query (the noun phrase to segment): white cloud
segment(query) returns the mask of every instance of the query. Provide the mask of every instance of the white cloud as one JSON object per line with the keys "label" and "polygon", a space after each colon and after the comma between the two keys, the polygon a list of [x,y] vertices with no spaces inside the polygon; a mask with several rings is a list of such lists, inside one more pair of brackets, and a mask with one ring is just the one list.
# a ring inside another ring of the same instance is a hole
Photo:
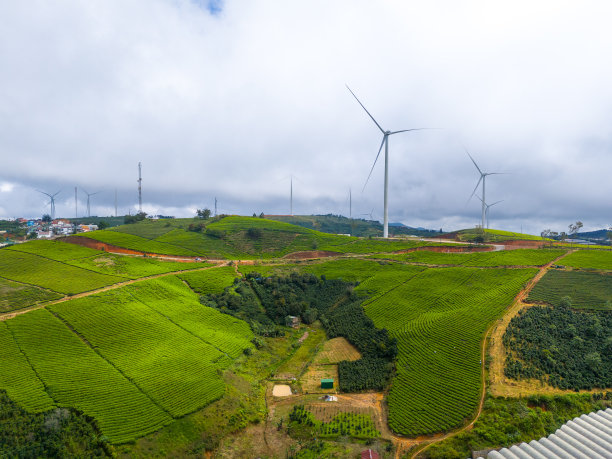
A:
{"label": "white cloud", "polygon": [[294,189],[296,213],[347,213],[346,194],[352,186],[354,212],[382,214],[382,161],[378,164],[364,193],[360,192],[381,139],[376,127],[343,87],[347,82],[385,129],[438,126],[448,130],[394,135],[390,144],[391,219],[428,227],[475,225],[479,217],[478,200],[465,204],[478,177],[461,146],[465,144],[484,169],[512,172],[487,181],[487,197],[505,200],[491,212],[491,225],[540,232],[542,226],[567,225],[570,221],[601,222],[609,211],[611,148],[612,64],[605,58],[612,43],[612,33],[607,23],[612,7],[605,2],[456,2],[354,1],[322,2],[226,1],[215,15],[191,1],[135,0],[128,2],[13,2],[0,5],[5,26],[0,31],[0,57],[6,70],[0,74],[0,153],[4,159],[0,180],[19,184],[33,196],[2,204],[12,214],[37,214],[45,209],[33,188],[63,189],[57,212],[72,216],[75,204],[70,197],[73,186],[102,190],[91,213],[114,212],[114,188],[119,188],[119,208],[125,212],[137,203],[137,162],[143,161],[143,193],[146,204],[164,214],[208,205],[217,195],[228,211],[288,213],[288,183],[281,180],[293,173],[301,179]]}

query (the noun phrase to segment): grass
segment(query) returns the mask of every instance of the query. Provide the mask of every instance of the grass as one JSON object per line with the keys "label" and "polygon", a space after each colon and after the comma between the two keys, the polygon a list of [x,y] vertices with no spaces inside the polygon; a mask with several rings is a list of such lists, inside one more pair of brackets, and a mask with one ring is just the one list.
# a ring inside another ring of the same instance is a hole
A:
{"label": "grass", "polygon": [[54,260],[64,262],[72,260],[95,256],[104,254],[103,252],[77,245],[65,243],[58,240],[35,240],[20,244],[12,245],[8,250],[30,253]]}
{"label": "grass", "polygon": [[228,266],[226,267],[222,267],[200,271],[185,273],[178,275],[179,278],[188,284],[191,289],[201,295],[204,295],[214,293],[222,293],[225,288],[232,285],[236,277],[236,273],[233,267]]}
{"label": "grass", "polygon": [[19,283],[0,278],[0,313],[8,312],[63,297],[60,294],[34,286]]}
{"label": "grass", "polygon": [[93,239],[116,246],[143,252],[151,253],[173,255],[194,256],[199,255],[191,250],[169,244],[159,242],[130,234],[117,231],[113,230],[102,230],[79,234],[78,236]]}
{"label": "grass", "polygon": [[569,297],[573,308],[586,309],[612,310],[612,275],[599,273],[575,271],[549,270],[541,280],[537,283],[529,294],[528,301],[542,303],[547,303],[556,306],[560,305],[563,297]]}

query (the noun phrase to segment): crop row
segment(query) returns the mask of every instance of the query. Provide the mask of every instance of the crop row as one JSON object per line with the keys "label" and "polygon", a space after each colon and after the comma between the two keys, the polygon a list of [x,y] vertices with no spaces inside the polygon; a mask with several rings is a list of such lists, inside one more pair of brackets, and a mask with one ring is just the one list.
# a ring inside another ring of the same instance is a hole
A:
{"label": "crop row", "polygon": [[0,276],[12,280],[38,286],[66,294],[74,294],[99,288],[126,280],[124,277],[115,276],[97,273],[32,254],[13,250],[0,250]]}
{"label": "crop row", "polygon": [[95,256],[105,254],[103,252],[82,246],[67,243],[56,240],[33,240],[26,243],[18,244],[9,247],[8,249],[17,251],[30,253],[54,260],[67,262],[66,261]]}
{"label": "crop row", "polygon": [[101,430],[112,442],[119,443],[125,442],[154,431],[171,421],[171,417],[163,411],[109,363],[97,354],[47,310],[41,309],[17,317],[6,322],[17,343],[44,384],[48,393],[58,405],[74,407],[95,418]]}
{"label": "crop row", "polygon": [[[244,349],[252,347],[251,341],[253,334],[247,323],[228,314],[224,314],[213,308],[206,307],[199,303],[198,296],[189,290],[177,277],[172,276],[161,279],[147,281],[131,285],[126,289],[141,302],[197,337],[213,346],[230,357],[235,358],[243,353]],[[215,274],[220,268],[198,272],[198,274]]]}
{"label": "crop row", "polygon": [[161,407],[175,417],[194,411],[222,395],[225,386],[217,373],[217,367],[213,362],[223,356],[221,352],[153,310],[138,298],[149,286],[141,285],[134,290],[133,286],[127,288],[78,299],[52,306],[52,310],[66,321],[104,357]]}
{"label": "crop row", "polygon": [[585,268],[605,270],[612,270],[612,251],[608,250],[607,251],[601,250],[580,250],[572,253],[563,259],[560,263],[566,266],[578,268]]}
{"label": "crop row", "polygon": [[41,412],[52,408],[56,405],[46,392],[44,386],[13,339],[10,331],[4,322],[0,322],[0,362],[2,362],[2,371],[0,371],[0,388],[6,390],[8,395],[11,399],[30,412]]}
{"label": "crop row", "polygon": [[420,251],[397,255],[385,255],[384,258],[393,259],[401,261],[434,265],[477,266],[485,267],[522,266],[541,266],[546,264],[565,253],[565,251],[561,250],[523,249],[518,250],[486,252],[447,253],[424,251]]}
{"label": "crop row", "polygon": [[224,288],[233,284],[236,274],[234,268],[229,266],[227,267],[222,267],[200,271],[196,271],[188,273],[179,274],[178,277],[187,283],[192,290],[202,295],[206,295],[212,293],[219,293],[223,292]]}
{"label": "crop row", "polygon": [[199,255],[190,250],[167,243],[163,243],[130,234],[112,230],[102,230],[89,233],[83,233],[82,237],[86,237],[113,245],[138,251],[161,254],[169,254],[191,256]]}
{"label": "crop row", "polygon": [[366,306],[366,311],[378,328],[386,328],[398,341],[397,373],[389,395],[389,425],[397,432],[411,436],[432,433],[457,427],[473,412],[478,403],[481,365],[480,343],[487,327],[509,304],[522,287],[537,271],[530,269],[506,269],[484,270],[469,268],[439,268],[426,270]]}
{"label": "crop row", "polygon": [[24,284],[0,278],[0,313],[6,312],[22,308],[43,302],[56,299],[61,298],[60,294],[34,286]]}
{"label": "crop row", "polygon": [[548,303],[555,306],[560,305],[563,297],[570,297],[571,306],[575,308],[596,309],[612,309],[612,275],[594,272],[549,270],[530,292],[528,301]]}

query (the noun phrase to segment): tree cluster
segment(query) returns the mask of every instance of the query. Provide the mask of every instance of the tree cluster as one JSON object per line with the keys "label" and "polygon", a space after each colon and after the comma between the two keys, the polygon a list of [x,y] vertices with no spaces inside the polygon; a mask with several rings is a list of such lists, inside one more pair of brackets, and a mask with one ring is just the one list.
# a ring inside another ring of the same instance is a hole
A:
{"label": "tree cluster", "polygon": [[280,336],[288,315],[300,317],[302,321],[309,324],[319,318],[329,338],[344,337],[362,353],[362,359],[352,362],[344,361],[339,364],[340,389],[344,391],[373,390],[380,390],[385,387],[393,369],[393,362],[397,352],[396,340],[390,337],[386,330],[377,329],[372,321],[365,313],[361,304],[363,299],[356,296],[353,291],[354,285],[338,279],[330,280],[309,274],[293,273],[285,277],[264,277],[257,273],[250,273],[243,279],[237,279],[234,285],[221,294],[208,295],[201,298],[202,303],[247,321],[255,333],[265,336]]}
{"label": "tree cluster", "polygon": [[505,346],[509,351],[506,360],[505,375],[514,379],[527,378],[534,378],[543,380],[558,388],[578,390],[609,387],[612,377],[612,315],[607,311],[591,312],[576,312],[571,309],[569,299],[565,298],[558,307],[535,307],[525,310],[511,321],[503,338]]}

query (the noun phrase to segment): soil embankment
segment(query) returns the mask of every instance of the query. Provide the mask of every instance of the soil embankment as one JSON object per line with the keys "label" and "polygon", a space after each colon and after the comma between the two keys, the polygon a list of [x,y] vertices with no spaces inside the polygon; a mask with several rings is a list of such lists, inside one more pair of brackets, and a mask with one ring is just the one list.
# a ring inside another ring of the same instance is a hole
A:
{"label": "soil embankment", "polygon": [[330,251],[325,251],[319,250],[321,251],[304,251],[294,252],[286,255],[281,258],[288,259],[310,259],[332,257],[342,255],[341,253]]}

